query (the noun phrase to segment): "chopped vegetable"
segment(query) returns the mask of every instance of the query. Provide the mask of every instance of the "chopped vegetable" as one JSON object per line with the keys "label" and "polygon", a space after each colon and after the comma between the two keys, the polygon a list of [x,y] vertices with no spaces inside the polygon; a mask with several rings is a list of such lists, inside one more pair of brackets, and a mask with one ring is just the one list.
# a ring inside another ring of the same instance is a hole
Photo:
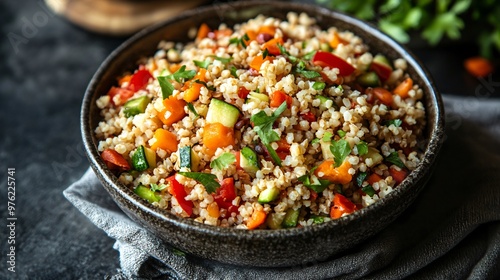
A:
{"label": "chopped vegetable", "polygon": [[362,188],[362,190],[363,192],[371,197],[373,197],[373,196],[376,192],[371,185],[366,185],[366,186]]}
{"label": "chopped vegetable", "polygon": [[408,172],[406,169],[402,168],[396,168],[392,166],[389,169],[389,173],[398,185],[408,176]]}
{"label": "chopped vegetable", "polygon": [[215,193],[217,189],[221,186],[220,185],[216,180],[216,175],[208,173],[198,172],[179,172],[180,175],[190,178],[202,184],[205,188],[208,193]]}
{"label": "chopped vegetable", "polygon": [[187,103],[188,110],[193,113],[193,114],[195,117],[195,118],[199,117],[199,115],[195,108],[194,107],[192,103]]}
{"label": "chopped vegetable", "polygon": [[338,130],[337,131],[337,135],[339,135],[339,137],[344,138],[346,134],[346,132],[340,129]]}
{"label": "chopped vegetable", "polygon": [[280,47],[279,49],[278,45],[283,45],[283,38],[279,37],[280,38],[274,38],[268,41],[261,46],[262,51],[263,50],[267,50],[269,54],[275,55],[275,56],[280,54]]}
{"label": "chopped vegetable", "polygon": [[266,223],[266,224],[269,228],[274,229],[278,229],[282,228],[282,224],[285,216],[280,213],[271,213],[267,216]]}
{"label": "chopped vegetable", "polygon": [[251,91],[242,86],[241,85],[238,89],[238,97],[242,99],[246,99],[250,92]]}
{"label": "chopped vegetable", "polygon": [[256,154],[252,149],[248,147],[243,147],[245,148],[242,148],[239,154],[240,154],[240,165],[242,169],[248,173],[254,178],[256,173],[259,169],[258,160],[258,158]]}
{"label": "chopped vegetable", "polygon": [[370,70],[374,71],[377,74],[381,81],[385,82],[390,76],[393,70],[387,58],[381,54],[377,54],[373,59],[372,63],[370,66]]}
{"label": "chopped vegetable", "polygon": [[156,151],[156,150],[160,148],[161,149],[171,153],[177,151],[178,140],[176,135],[169,131],[161,128],[160,128],[155,131],[153,138],[156,140],[151,146],[151,149]]}
{"label": "chopped vegetable", "polygon": [[208,215],[214,218],[218,218],[220,215],[219,207],[217,203],[215,202],[211,202],[207,207],[207,209]]}
{"label": "chopped vegetable", "polygon": [[191,158],[191,147],[189,146],[184,146],[179,149],[179,155],[180,165],[181,169],[183,167],[190,168],[192,167]]}
{"label": "chopped vegetable", "polygon": [[293,100],[293,98],[284,92],[280,90],[278,90],[272,93],[270,97],[270,107],[274,107],[274,108],[278,107],[284,102],[286,102],[288,108],[290,108],[292,104]]}
{"label": "chopped vegetable", "polygon": [[482,57],[472,57],[467,59],[466,59],[464,63],[464,66],[468,72],[469,73],[475,77],[485,77],[492,73],[494,69],[492,63],[488,60]]}
{"label": "chopped vegetable", "polygon": [[146,200],[151,203],[160,201],[160,196],[154,192],[154,191],[143,185],[139,185],[134,189],[134,193],[135,193],[140,197]]}
{"label": "chopped vegetable", "polygon": [[233,147],[235,143],[234,134],[234,129],[226,126],[220,123],[206,123],[204,128],[203,135],[203,144],[208,148],[211,153],[215,153],[218,148],[228,147],[226,146],[233,145]]}
{"label": "chopped vegetable", "polygon": [[318,177],[314,175],[314,172],[315,168],[314,168],[309,172],[308,172],[304,175],[296,179],[301,182],[307,187],[313,190],[317,193],[321,193],[332,183],[328,180],[320,179],[318,179]]}
{"label": "chopped vegetable", "polygon": [[186,112],[184,110],[185,105],[186,107],[186,103],[184,100],[178,99],[174,96],[172,96],[163,100],[164,109],[158,114],[158,118],[166,125],[170,126],[174,123],[179,121],[186,116]]}
{"label": "chopped vegetable", "polygon": [[211,30],[209,26],[206,23],[202,23],[199,28],[197,33],[196,38],[198,41],[204,38],[206,38]]}
{"label": "chopped vegetable", "polygon": [[381,83],[378,75],[374,72],[366,72],[357,77],[356,80],[359,84],[365,87],[375,87],[380,86]]}
{"label": "chopped vegetable", "polygon": [[392,152],[389,156],[385,158],[385,160],[399,167],[400,168],[404,168],[405,166],[404,164],[399,157],[399,153],[395,151],[396,152]]}
{"label": "chopped vegetable", "polygon": [[316,215],[311,215],[310,219],[312,219],[314,224],[319,224],[324,223],[325,217]]}
{"label": "chopped vegetable", "polygon": [[273,201],[278,197],[279,193],[279,189],[275,187],[269,187],[263,191],[259,194],[258,201],[258,202],[262,204],[269,203]]}
{"label": "chopped vegetable", "polygon": [[359,187],[361,187],[368,174],[365,172],[361,172],[357,175],[356,180],[356,185]]}
{"label": "chopped vegetable", "polygon": [[236,190],[234,184],[234,180],[231,176],[231,178],[227,178],[223,179],[219,188],[217,188],[216,193],[212,195],[214,196],[214,200],[216,201],[220,208],[228,209],[233,205],[232,202],[236,197]]}
{"label": "chopped vegetable", "polygon": [[125,103],[123,107],[125,116],[128,117],[134,116],[141,113],[144,113],[148,104],[150,103],[150,98],[146,96],[142,96],[135,99],[130,100]]}
{"label": "chopped vegetable", "polygon": [[339,69],[339,74],[342,76],[349,76],[354,72],[355,68],[350,64],[341,58],[329,52],[321,51],[317,51],[313,57],[312,62],[316,65],[318,65],[322,67],[337,68]]}
{"label": "chopped vegetable", "polygon": [[145,88],[149,81],[149,80],[153,78],[151,74],[148,70],[142,69],[143,70],[139,70],[133,74],[130,80],[127,88],[132,91],[137,92],[137,91]]}
{"label": "chopped vegetable", "polygon": [[233,58],[231,57],[228,58],[215,56],[216,55],[212,55],[209,57],[215,58],[213,59],[221,61],[223,64],[227,64],[231,62]]}
{"label": "chopped vegetable", "polygon": [[210,163],[210,167],[213,169],[220,170],[220,171],[225,169],[229,167],[229,165],[233,164],[236,160],[235,155],[232,153],[227,152],[222,154],[217,158],[215,159]]}
{"label": "chopped vegetable", "polygon": [[372,174],[368,176],[367,181],[370,185],[373,185],[381,180],[383,180],[383,178],[379,175],[376,173],[372,173]]}
{"label": "chopped vegetable", "polygon": [[329,42],[329,46],[334,49],[338,47],[339,44],[347,44],[349,43],[341,38],[340,37],[337,32],[333,32],[332,38]]}
{"label": "chopped vegetable", "polygon": [[297,209],[289,208],[286,212],[282,225],[283,227],[288,228],[296,227],[298,223],[299,213],[300,215],[300,209]]}
{"label": "chopped vegetable", "polygon": [[413,81],[411,78],[407,78],[396,87],[393,91],[394,94],[398,95],[402,98],[404,99],[409,97],[409,91],[412,89],[413,85]]}
{"label": "chopped vegetable", "polygon": [[319,91],[319,90],[323,90],[325,87],[327,85],[323,82],[319,82],[317,81],[313,83],[312,88]]}
{"label": "chopped vegetable", "polygon": [[109,95],[111,102],[115,105],[117,105],[114,100],[115,96],[119,96],[120,101],[123,102],[127,101],[130,98],[134,95],[134,92],[130,90],[125,88],[115,87],[111,87],[107,94]]}
{"label": "chopped vegetable", "polygon": [[201,61],[193,60],[193,63],[198,67],[205,69],[207,69],[211,62],[209,60]]}
{"label": "chopped vegetable", "polygon": [[168,186],[164,184],[150,184],[150,187],[151,191],[155,191],[156,193],[156,191],[160,192],[167,188]]}
{"label": "chopped vegetable", "polygon": [[358,153],[360,156],[364,155],[368,153],[368,147],[366,143],[367,142],[361,141],[356,145],[358,152]]}
{"label": "chopped vegetable", "polygon": [[145,147],[144,146],[144,150],[146,158],[148,165],[150,168],[154,168],[157,166],[156,157],[156,153],[152,149]]}
{"label": "chopped vegetable", "polygon": [[258,71],[260,71],[261,65],[266,61],[272,62],[273,61],[273,57],[268,56],[264,58],[263,55],[258,55],[257,57],[256,55],[250,63],[250,67],[255,70]]}
{"label": "chopped vegetable", "polygon": [[207,123],[220,123],[229,128],[233,128],[238,119],[240,112],[238,108],[228,103],[218,99],[212,98],[210,103],[206,117]]}
{"label": "chopped vegetable", "polygon": [[333,206],[331,207],[330,216],[333,219],[337,219],[341,217],[341,216],[345,214],[349,214],[353,212],[357,209],[356,205],[344,196],[338,193],[334,196],[333,202]]}
{"label": "chopped vegetable", "polygon": [[254,210],[250,218],[248,219],[247,224],[247,228],[251,230],[257,228],[265,222],[266,218],[267,215],[265,211],[261,210]]}
{"label": "chopped vegetable", "polygon": [[101,157],[109,168],[113,170],[120,170],[124,171],[132,169],[131,168],[129,164],[125,158],[120,154],[114,150],[112,149],[106,149],[101,153]]}
{"label": "chopped vegetable", "polygon": [[348,161],[344,161],[339,167],[335,168],[333,160],[325,160],[318,166],[314,173],[318,178],[327,180],[333,183],[344,184],[351,182],[353,176],[348,172],[352,165]]}
{"label": "chopped vegetable", "polygon": [[391,93],[386,89],[379,87],[375,87],[377,88],[373,88],[372,92],[379,101],[388,106],[390,106],[393,102],[393,97]]}
{"label": "chopped vegetable", "polygon": [[366,155],[364,156],[366,160],[367,159],[371,159],[372,161],[372,166],[374,166],[382,162],[383,161],[383,157],[380,154],[378,150],[372,147],[368,147],[368,151]]}
{"label": "chopped vegetable", "polygon": [[143,144],[137,148],[132,157],[132,164],[134,168],[134,170],[141,171],[143,171],[149,168],[149,165],[147,161],[145,152]]}
{"label": "chopped vegetable", "polygon": [[387,126],[394,125],[395,127],[399,127],[401,126],[403,122],[399,119],[394,119],[392,120],[388,120],[384,121],[384,125]]}
{"label": "chopped vegetable", "polygon": [[168,183],[168,191],[177,201],[180,207],[185,211],[188,216],[192,215],[194,205],[192,201],[188,200],[186,200],[187,193],[183,185],[178,182],[175,178],[175,175],[166,179]]}

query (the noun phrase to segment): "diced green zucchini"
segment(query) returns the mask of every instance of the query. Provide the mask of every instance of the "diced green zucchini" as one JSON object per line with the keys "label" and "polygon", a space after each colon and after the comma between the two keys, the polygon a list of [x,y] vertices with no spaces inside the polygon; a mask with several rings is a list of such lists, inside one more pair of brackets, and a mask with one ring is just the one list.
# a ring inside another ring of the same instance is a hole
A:
{"label": "diced green zucchini", "polygon": [[372,147],[368,147],[368,151],[364,156],[365,158],[369,158],[372,159],[373,165],[374,166],[382,162],[383,161],[383,157],[382,156],[379,152],[379,151]]}
{"label": "diced green zucchini", "polygon": [[282,223],[282,226],[286,228],[296,227],[297,225],[300,212],[300,208],[298,209],[289,208],[286,212],[284,219]]}
{"label": "diced green zucchini", "polygon": [[266,219],[266,224],[269,228],[274,229],[278,229],[282,228],[282,224],[285,216],[284,213],[272,213],[268,215]]}
{"label": "diced green zucchini", "polygon": [[144,147],[144,150],[146,158],[149,168],[155,168],[157,164],[156,159],[156,152],[149,148]]}
{"label": "diced green zucchini", "polygon": [[237,107],[218,99],[214,98],[210,102],[206,118],[207,123],[220,123],[227,127],[233,128],[238,119],[240,112]]}
{"label": "diced green zucchini", "polygon": [[261,102],[269,102],[269,96],[265,94],[254,92],[250,92],[247,97],[247,101],[250,102],[250,101]]}
{"label": "diced green zucchini", "polygon": [[132,157],[132,164],[135,170],[139,171],[143,171],[149,168],[144,149],[144,146],[140,145],[135,152]]}
{"label": "diced green zucchini", "polygon": [[322,150],[323,159],[326,160],[330,159],[334,159],[334,156],[330,149],[331,143],[330,141],[326,142],[322,139],[320,141],[321,150]]}
{"label": "diced green zucchini", "polygon": [[327,52],[331,52],[333,50],[331,46],[328,43],[324,42],[320,44],[320,49],[323,51]]}
{"label": "diced green zucchini", "polygon": [[392,67],[389,61],[384,55],[378,54],[376,54],[372,61],[376,63],[384,65],[392,69]]}
{"label": "diced green zucchini", "polygon": [[190,168],[192,167],[191,156],[191,147],[189,146],[184,146],[179,149],[180,166],[181,168],[185,167]]}
{"label": "diced green zucchini", "polygon": [[380,80],[378,76],[375,72],[366,72],[368,73],[364,73],[356,78],[356,81],[361,85],[365,87],[376,87],[380,85]]}
{"label": "diced green zucchini", "polygon": [[160,201],[160,196],[153,191],[148,188],[148,187],[142,185],[138,185],[134,190],[134,192],[142,198],[145,199],[151,203]]}
{"label": "diced green zucchini", "polygon": [[196,172],[200,171],[199,170],[200,158],[197,153],[196,154],[192,148],[191,149],[191,171]]}
{"label": "diced green zucchini", "polygon": [[311,215],[310,219],[312,219],[314,224],[320,224],[324,222],[324,219],[325,217],[317,215]]}
{"label": "diced green zucchini", "polygon": [[144,113],[147,106],[150,102],[150,98],[146,96],[142,96],[137,98],[127,101],[123,106],[125,116],[128,117],[134,116],[141,113]]}
{"label": "diced green zucchini", "polygon": [[255,177],[256,172],[259,170],[258,159],[257,155],[256,154],[252,149],[248,147],[244,147],[240,152],[240,167],[252,176]]}
{"label": "diced green zucchini", "polygon": [[328,109],[326,105],[327,100],[328,101],[331,101],[331,106],[335,108],[338,107],[336,103],[330,98],[325,96],[319,95],[317,95],[316,98],[317,99],[320,101],[320,105],[319,108],[324,110]]}
{"label": "diced green zucchini", "polygon": [[273,201],[278,197],[279,193],[279,189],[275,187],[270,187],[272,188],[268,188],[261,192],[258,199],[258,202],[262,204],[268,203]]}

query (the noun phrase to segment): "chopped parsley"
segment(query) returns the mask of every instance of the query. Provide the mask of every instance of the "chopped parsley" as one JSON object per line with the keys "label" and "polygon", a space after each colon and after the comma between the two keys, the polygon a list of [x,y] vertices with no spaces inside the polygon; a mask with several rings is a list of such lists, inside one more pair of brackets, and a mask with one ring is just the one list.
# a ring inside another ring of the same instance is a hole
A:
{"label": "chopped parsley", "polygon": [[328,131],[326,132],[325,132],[322,138],[322,141],[325,142],[330,142],[333,136],[334,135],[330,132]]}
{"label": "chopped parsley", "polygon": [[254,130],[258,135],[263,143],[266,147],[270,155],[277,165],[281,167],[281,160],[278,156],[275,150],[271,148],[271,143],[280,139],[279,135],[273,130],[273,124],[277,119],[285,110],[287,106],[286,102],[283,102],[272,114],[271,116],[268,116],[265,111],[261,111],[256,114],[251,116],[250,120],[254,125]]}
{"label": "chopped parsley", "polygon": [[320,224],[324,222],[324,218],[326,217],[315,215],[313,215],[309,218],[312,219],[314,224]]}
{"label": "chopped parsley", "polygon": [[364,172],[360,172],[357,177],[356,179],[356,183],[358,187],[361,187],[364,181],[368,175],[368,173]]}
{"label": "chopped parsley", "polygon": [[316,54],[316,50],[314,50],[310,52],[305,54],[302,58],[306,60],[311,60],[314,56]]}
{"label": "chopped parsley", "polygon": [[296,179],[304,184],[303,185],[313,190],[318,193],[320,193],[324,191],[331,183],[329,180],[319,179],[313,174],[313,172],[316,168],[315,166],[311,171],[300,177]]}
{"label": "chopped parsley", "polygon": [[231,62],[233,58],[231,57],[227,58],[215,56],[216,55],[210,55],[210,57],[215,58],[213,59],[221,61],[223,64],[227,64]]}
{"label": "chopped parsley", "polygon": [[207,88],[209,90],[214,91],[217,89],[213,86],[207,86],[209,85],[205,82],[197,79],[198,80],[193,81],[196,83],[201,84]]}
{"label": "chopped parsley", "polygon": [[150,184],[150,187],[151,191],[161,191],[163,190],[168,186],[164,184],[157,185],[159,184]]}
{"label": "chopped parsley", "polygon": [[179,174],[188,178],[190,178],[202,184],[205,188],[208,193],[215,193],[216,191],[220,186],[216,179],[217,179],[216,175],[208,173],[198,172],[180,172],[177,174]]}
{"label": "chopped parsley", "polygon": [[384,125],[387,126],[394,125],[396,127],[400,127],[402,124],[402,120],[400,119],[394,119],[392,120],[388,120],[384,121]]}
{"label": "chopped parsley", "polygon": [[232,67],[231,65],[230,72],[232,75],[233,76],[236,78],[238,78],[237,72],[237,68],[233,65]]}
{"label": "chopped parsley", "polygon": [[190,112],[191,111],[195,116],[195,118],[199,117],[199,115],[194,107],[195,106],[191,103],[187,103],[187,106]]}
{"label": "chopped parsley", "polygon": [[371,185],[368,185],[362,188],[362,190],[363,192],[371,197],[373,197],[373,196],[376,192]]}
{"label": "chopped parsley", "polygon": [[340,129],[337,131],[337,135],[338,133],[339,137],[343,138],[344,136],[345,138],[346,132]]}
{"label": "chopped parsley", "polygon": [[174,87],[169,81],[174,80],[180,83],[184,82],[185,80],[189,80],[193,78],[196,74],[196,70],[187,70],[186,72],[186,67],[184,64],[182,67],[178,69],[175,73],[165,76],[161,76],[157,77],[162,93],[163,100],[164,99],[169,98],[172,94],[175,88]]}
{"label": "chopped parsley", "polygon": [[244,48],[248,47],[247,46],[245,41],[249,41],[250,39],[247,33],[246,33],[240,38],[236,38],[238,37],[232,38],[230,39],[229,43],[232,44],[240,45]]}
{"label": "chopped parsley", "polygon": [[330,147],[331,152],[333,153],[335,162],[335,167],[339,167],[343,162],[347,156],[348,155],[350,154],[351,150],[349,143],[346,140],[342,139],[337,141],[332,141],[332,143]]}
{"label": "chopped parsley", "polygon": [[210,163],[210,167],[212,168],[220,171],[227,168],[228,166],[236,161],[236,158],[234,154],[232,153],[227,152],[225,153],[224,153]]}
{"label": "chopped parsley", "polygon": [[263,55],[262,53],[263,57],[264,60],[269,54],[269,52],[267,48],[263,51]]}
{"label": "chopped parsley", "polygon": [[358,151],[358,155],[364,155],[368,153],[368,146],[366,142],[362,141],[360,141],[356,146]]}
{"label": "chopped parsley", "polygon": [[210,61],[209,60],[201,61],[193,60],[193,63],[197,66],[201,68],[207,69],[210,64]]}
{"label": "chopped parsley", "polygon": [[398,152],[394,151],[396,152],[392,152],[389,156],[385,158],[385,160],[401,168],[404,168],[405,166],[404,164],[399,157],[399,156]]}
{"label": "chopped parsley", "polygon": [[323,82],[321,82],[317,81],[313,83],[312,88],[316,90],[323,90],[325,88],[326,84]]}

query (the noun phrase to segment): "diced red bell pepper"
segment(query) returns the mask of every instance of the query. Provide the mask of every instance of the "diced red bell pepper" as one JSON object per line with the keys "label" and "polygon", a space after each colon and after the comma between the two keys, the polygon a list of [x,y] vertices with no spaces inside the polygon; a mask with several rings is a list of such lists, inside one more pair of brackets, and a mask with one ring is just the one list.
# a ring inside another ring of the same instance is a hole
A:
{"label": "diced red bell pepper", "polygon": [[114,100],[114,98],[117,94],[118,95],[121,101],[124,102],[131,98],[134,94],[134,92],[126,88],[115,87],[111,87],[107,94],[110,96],[111,102],[115,105],[117,105]]}
{"label": "diced red bell pepper", "polygon": [[357,209],[357,206],[344,196],[338,193],[336,193],[333,200],[333,206],[331,207],[330,216],[332,219],[336,219],[341,217],[344,213],[349,214],[353,212]]}
{"label": "diced red bell pepper", "polygon": [[286,101],[288,109],[289,108],[292,106],[293,98],[284,92],[280,90],[276,90],[270,97],[270,107],[279,107],[282,103]]}
{"label": "diced red bell pepper", "polygon": [[372,174],[368,176],[367,181],[370,185],[372,185],[377,182],[378,182],[383,179],[381,176],[375,173],[372,173]]}
{"label": "diced red bell pepper", "polygon": [[178,182],[175,178],[175,175],[166,179],[169,183],[168,191],[171,195],[175,197],[178,203],[188,216],[192,215],[194,205],[192,201],[184,199],[187,195],[187,193],[183,185]]}
{"label": "diced red bell pepper", "polygon": [[226,178],[221,182],[221,186],[217,189],[216,194],[214,194],[214,199],[219,206],[219,207],[223,208],[228,209],[233,205],[232,202],[236,197],[236,192],[234,184],[234,179],[232,178]]}
{"label": "diced red bell pepper", "polygon": [[372,62],[370,66],[370,70],[374,71],[379,77],[381,80],[385,82],[390,76],[392,72],[392,69],[388,66],[381,63],[373,62]]}
{"label": "diced red bell pepper", "polygon": [[393,167],[391,167],[390,166],[389,171],[390,174],[398,185],[407,177],[408,173],[408,171],[407,170],[402,168],[399,170]]}
{"label": "diced red bell pepper", "polygon": [[238,88],[238,93],[237,93],[239,98],[244,99],[246,99],[248,95],[250,92],[249,90],[242,86]]}
{"label": "diced red bell pepper", "polygon": [[341,58],[329,52],[319,51],[317,51],[313,57],[312,60],[313,63],[322,67],[337,68],[339,69],[339,74],[342,76],[348,76],[352,74],[354,72],[355,68],[350,64]]}
{"label": "diced red bell pepper", "polygon": [[113,149],[106,149],[101,153],[101,157],[105,162],[109,169],[114,170],[120,170],[124,171],[129,170],[131,169],[130,165],[124,157]]}
{"label": "diced red bell pepper", "polygon": [[128,89],[133,91],[134,92],[135,92],[144,88],[145,88],[151,78],[154,78],[148,70],[142,69],[143,70],[139,70],[135,73],[134,73],[129,82]]}
{"label": "diced red bell pepper", "polygon": [[301,112],[300,117],[309,122],[314,122],[316,121],[316,117],[313,113],[309,111],[309,112],[302,113]]}

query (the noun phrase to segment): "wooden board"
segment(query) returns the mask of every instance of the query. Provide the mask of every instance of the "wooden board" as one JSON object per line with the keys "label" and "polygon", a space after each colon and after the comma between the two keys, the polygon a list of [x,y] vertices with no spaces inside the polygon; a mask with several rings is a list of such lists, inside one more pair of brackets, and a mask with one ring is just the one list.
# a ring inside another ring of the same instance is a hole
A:
{"label": "wooden board", "polygon": [[109,35],[120,36],[130,35],[147,26],[167,19],[178,14],[183,11],[200,5],[208,1],[205,0],[184,0],[180,1],[146,0],[142,1],[132,0],[45,0],[46,4],[56,13],[62,15],[72,22],[84,28],[92,31]]}

